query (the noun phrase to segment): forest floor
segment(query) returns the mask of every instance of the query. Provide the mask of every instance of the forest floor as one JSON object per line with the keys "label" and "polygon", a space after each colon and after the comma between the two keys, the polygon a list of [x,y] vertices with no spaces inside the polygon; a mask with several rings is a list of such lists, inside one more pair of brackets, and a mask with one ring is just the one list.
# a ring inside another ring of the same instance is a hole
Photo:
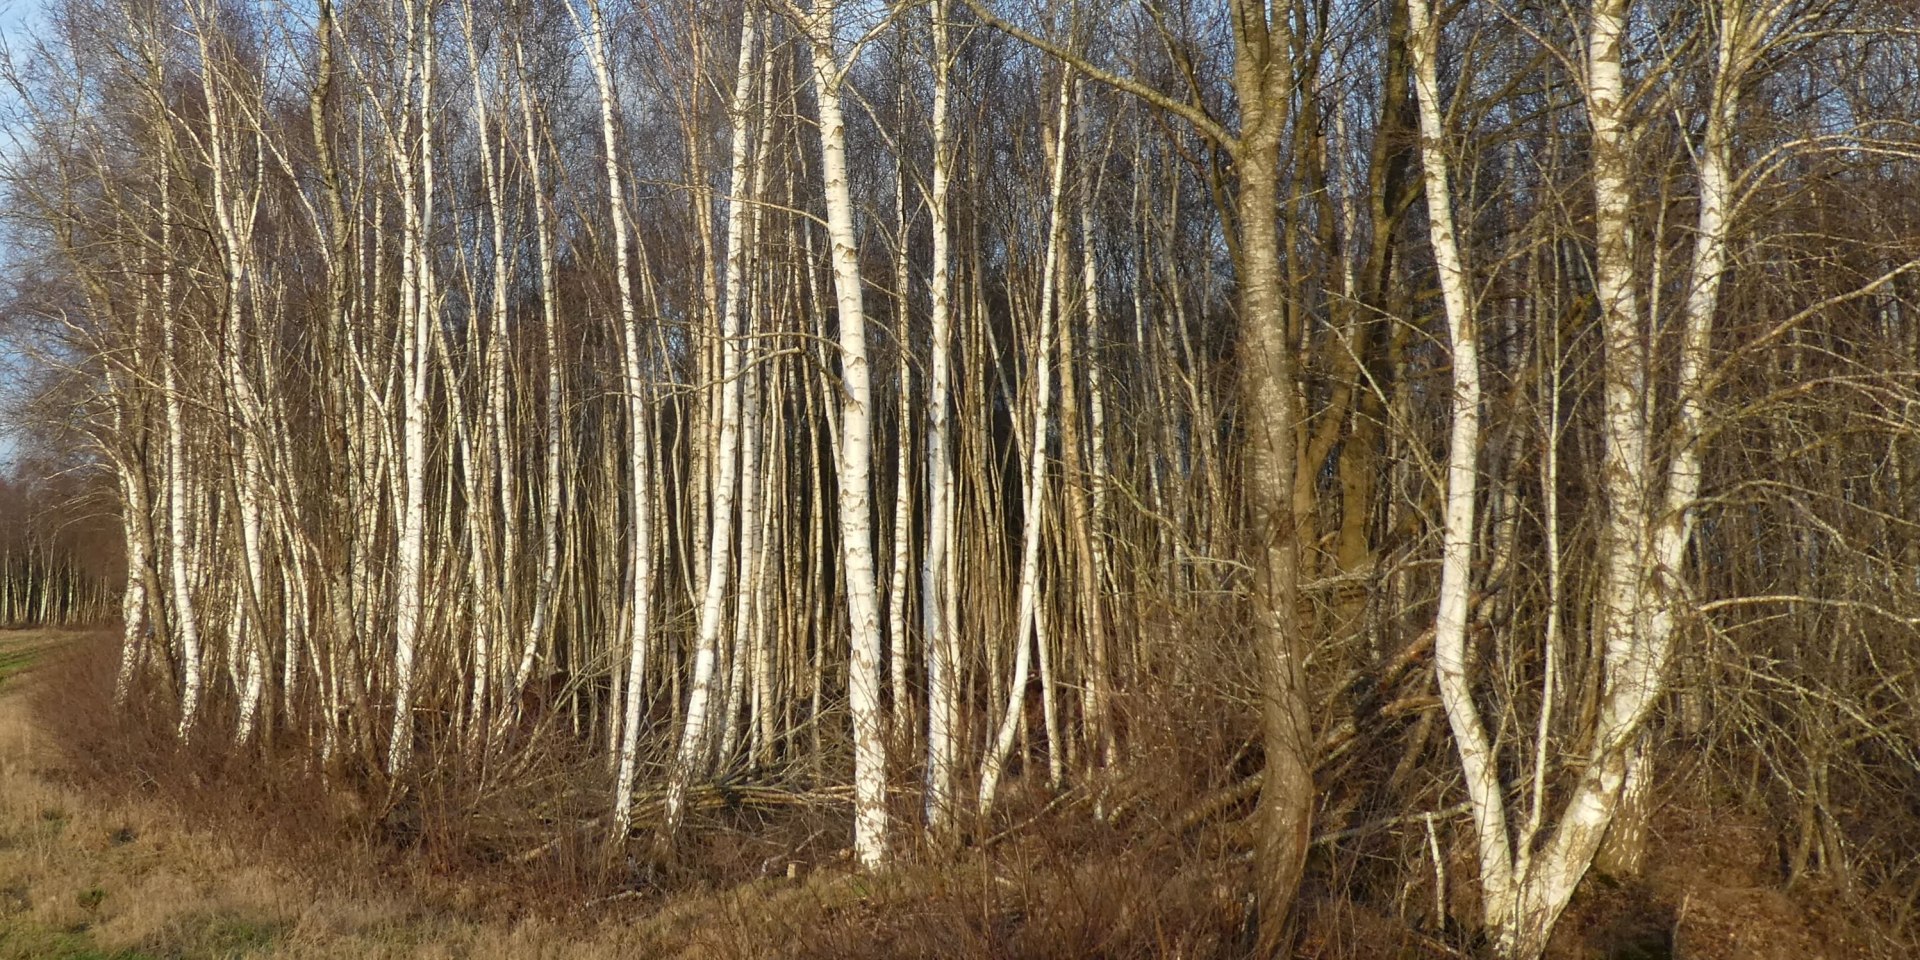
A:
{"label": "forest floor", "polygon": [[[1240,878],[1216,869],[1166,869],[1128,849],[1100,857],[1034,856],[1039,847],[1010,844],[989,856],[904,867],[885,878],[864,877],[839,864],[824,864],[796,878],[779,875],[719,889],[688,889],[651,901],[615,896],[560,912],[500,911],[456,882],[403,871],[311,850],[305,863],[259,834],[275,827],[274,811],[257,811],[250,820],[208,819],[157,792],[103,796],[75,775],[52,719],[76,712],[46,709],[35,675],[82,634],[0,630],[0,960],[233,960],[259,958],[387,958],[411,960],[563,958],[1231,956]],[[1867,936],[1848,900],[1813,890],[1784,893],[1771,869],[1763,830],[1696,811],[1669,809],[1646,886],[1629,890],[1590,883],[1556,936],[1553,960],[1775,960],[1910,957],[1895,935]],[[1416,933],[1407,923],[1334,899],[1309,906],[1300,957],[1460,957],[1469,953]]]}

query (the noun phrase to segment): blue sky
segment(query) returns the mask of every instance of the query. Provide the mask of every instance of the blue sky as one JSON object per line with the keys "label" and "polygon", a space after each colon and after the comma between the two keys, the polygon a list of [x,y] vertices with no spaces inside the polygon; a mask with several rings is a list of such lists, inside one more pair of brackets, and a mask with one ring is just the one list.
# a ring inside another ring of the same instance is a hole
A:
{"label": "blue sky", "polygon": [[11,43],[16,37],[28,32],[40,22],[43,5],[43,0],[0,0],[0,35]]}
{"label": "blue sky", "polygon": [[[13,48],[37,26],[41,18],[42,4],[39,0],[0,0],[0,41]],[[4,403],[12,385],[18,382],[21,359],[4,345],[0,343],[0,403]],[[10,468],[16,447],[11,432],[11,426],[4,409],[0,409],[0,473]],[[6,138],[0,136],[0,143],[4,143]]]}

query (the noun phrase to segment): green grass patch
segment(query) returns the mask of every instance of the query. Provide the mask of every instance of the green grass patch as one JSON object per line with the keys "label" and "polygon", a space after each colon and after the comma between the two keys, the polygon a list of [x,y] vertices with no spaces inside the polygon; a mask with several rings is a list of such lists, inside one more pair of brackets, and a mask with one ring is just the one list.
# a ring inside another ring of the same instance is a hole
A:
{"label": "green grass patch", "polygon": [[288,930],[285,923],[258,920],[230,913],[216,913],[184,917],[168,931],[133,949],[110,950],[98,945],[86,923],[60,930],[21,919],[0,922],[0,960],[241,960],[267,950]]}
{"label": "green grass patch", "polygon": [[238,960],[269,949],[287,930],[286,923],[257,919],[231,913],[215,913],[184,917],[162,936],[141,946],[143,951],[123,960],[149,957],[159,960]]}
{"label": "green grass patch", "polygon": [[37,659],[41,651],[38,647],[24,648],[0,649],[0,684],[29,668]]}
{"label": "green grass patch", "polygon": [[0,687],[4,687],[9,680],[33,667],[45,652],[59,642],[53,636],[41,630],[11,631],[0,631]]}
{"label": "green grass patch", "polygon": [[110,951],[100,948],[86,930],[57,930],[23,922],[0,923],[0,960],[163,960],[155,955],[134,950]]}

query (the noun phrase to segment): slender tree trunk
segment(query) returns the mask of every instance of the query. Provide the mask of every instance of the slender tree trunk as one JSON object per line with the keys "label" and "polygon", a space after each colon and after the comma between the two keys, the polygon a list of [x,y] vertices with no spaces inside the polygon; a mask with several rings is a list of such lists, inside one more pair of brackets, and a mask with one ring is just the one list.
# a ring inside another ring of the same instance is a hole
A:
{"label": "slender tree trunk", "polygon": [[574,10],[575,23],[585,34],[585,44],[599,99],[604,165],[613,238],[620,315],[618,337],[621,345],[623,406],[630,434],[624,467],[629,487],[631,532],[626,620],[621,629],[627,655],[612,817],[612,837],[617,841],[625,839],[630,827],[633,783],[645,686],[645,669],[652,620],[654,561],[651,419],[632,273],[632,250],[616,111],[617,99],[606,48],[606,27],[598,0],[588,0],[589,19],[583,24]]}
{"label": "slender tree trunk", "polygon": [[817,0],[802,23],[811,46],[823,165],[822,171],[839,327],[841,424],[839,442],[839,525],[851,639],[849,688],[855,752],[855,858],[869,870],[887,861],[886,740],[881,695],[881,640],[875,574],[871,495],[873,410],[857,238],[846,157],[846,129],[841,107],[843,69],[835,37],[836,0]]}
{"label": "slender tree trunk", "polygon": [[732,119],[731,183],[726,230],[727,254],[725,300],[721,310],[720,338],[718,448],[710,477],[711,517],[687,711],[667,800],[667,832],[677,827],[690,779],[706,775],[713,750],[708,738],[714,679],[726,606],[726,592],[734,566],[733,541],[736,496],[742,479],[738,472],[741,407],[739,378],[742,346],[740,330],[746,302],[749,204],[753,158],[752,101],[756,88],[755,16],[743,17],[734,91],[728,108]]}
{"label": "slender tree trunk", "polygon": [[[1030,677],[1030,653],[1045,640],[1040,592],[1042,533],[1046,517],[1045,498],[1051,401],[1055,305],[1065,220],[1064,199],[1066,159],[1070,135],[1073,74],[1062,76],[1053,128],[1049,219],[1040,295],[1034,307],[1038,328],[1031,378],[1032,418],[1027,436],[1026,475],[1021,504],[1023,520],[1015,629],[1012,643],[1013,665],[999,726],[981,767],[979,801],[981,817],[990,815],[1010,752],[1025,716],[1024,703]],[[1043,700],[1051,695],[1042,677]],[[1049,753],[1057,756],[1057,742]]]}
{"label": "slender tree trunk", "polygon": [[926,542],[922,563],[923,652],[926,661],[928,714],[925,817],[930,834],[943,836],[951,825],[955,807],[954,791],[956,782],[959,645],[946,609],[956,593],[952,547],[954,480],[950,436],[952,345],[952,275],[949,209],[951,156],[948,140],[950,34],[947,0],[934,0],[930,12],[934,54],[931,187],[927,200],[932,237],[929,283],[931,351],[926,442],[928,500]]}
{"label": "slender tree trunk", "polygon": [[1503,930],[1515,906],[1515,876],[1497,757],[1473,697],[1468,646],[1476,520],[1481,391],[1477,330],[1470,297],[1470,282],[1455,226],[1445,116],[1437,79],[1440,24],[1433,18],[1428,0],[1408,0],[1411,57],[1418,105],[1421,163],[1424,177],[1430,240],[1440,284],[1452,355],[1451,416],[1444,497],[1443,555],[1434,645],[1434,668],[1443,705],[1454,735],[1474,818],[1485,912],[1491,927]]}

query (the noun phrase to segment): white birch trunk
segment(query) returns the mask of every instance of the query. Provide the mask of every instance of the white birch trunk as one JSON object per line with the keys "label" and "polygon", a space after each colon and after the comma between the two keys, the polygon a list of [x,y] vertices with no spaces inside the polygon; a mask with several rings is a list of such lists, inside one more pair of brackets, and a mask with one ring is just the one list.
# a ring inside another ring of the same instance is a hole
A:
{"label": "white birch trunk", "polygon": [[[1037,303],[1040,323],[1032,377],[1033,412],[1028,441],[1026,488],[1023,497],[1022,564],[1019,577],[1013,669],[1001,721],[981,768],[979,806],[983,819],[991,812],[1003,772],[1024,714],[1023,703],[1030,672],[1030,659],[1037,618],[1043,615],[1039,608],[1039,562],[1046,482],[1046,445],[1049,432],[1055,298],[1064,218],[1065,165],[1073,91],[1072,74],[1062,78],[1056,112],[1048,236],[1040,298]],[[1048,694],[1043,685],[1043,705]]]}
{"label": "white birch trunk", "polygon": [[[149,630],[146,571],[149,563],[152,530],[148,491],[143,464],[122,452],[113,458],[122,514],[121,523],[127,555],[122,605],[122,651],[115,684],[114,701],[117,707],[126,705],[136,675],[146,661]],[[139,448],[145,444],[130,441],[129,435],[134,429],[127,414],[127,387],[109,366],[107,373],[109,394],[113,397],[112,422],[115,442],[123,448]],[[142,308],[137,314],[131,365],[136,372],[142,369],[138,322],[146,307],[143,284]],[[4,563],[0,561],[0,589],[9,589],[12,582]],[[0,622],[8,622],[6,604],[0,601]],[[143,422],[138,428],[144,434],[147,428]]]}
{"label": "white birch trunk", "polygon": [[413,736],[413,697],[417,651],[425,613],[424,602],[426,523],[426,413],[433,313],[430,278],[431,262],[424,235],[431,220],[431,96],[433,73],[433,31],[408,2],[407,52],[402,116],[415,108],[413,84],[418,77],[419,161],[418,181],[407,143],[394,144],[400,184],[402,243],[401,310],[401,485],[398,517],[395,589],[396,616],[392,703],[394,713],[389,733],[387,771],[397,777],[410,765]]}
{"label": "white birch trunk", "polygon": [[1434,645],[1434,662],[1439,693],[1454,736],[1474,818],[1485,912],[1490,926],[1499,931],[1513,910],[1515,877],[1497,756],[1472,692],[1468,638],[1476,507],[1481,392],[1476,326],[1452,211],[1447,137],[1437,75],[1440,24],[1433,19],[1428,0],[1408,0],[1412,55],[1430,240],[1442,292],[1452,355],[1451,423],[1446,474],[1443,559]]}
{"label": "white birch trunk", "polygon": [[736,496],[739,486],[741,321],[746,300],[747,232],[752,155],[751,109],[755,89],[755,17],[749,14],[742,21],[735,86],[729,108],[733,124],[726,237],[727,249],[726,280],[720,332],[718,451],[711,477],[711,521],[686,718],[667,795],[666,830],[670,834],[679,823],[689,781],[708,772],[712,751],[708,735],[715,672],[726,611],[726,592],[734,564],[733,547]]}
{"label": "white birch trunk", "polygon": [[952,327],[949,205],[950,165],[948,130],[950,59],[947,0],[934,0],[930,12],[934,54],[934,88],[932,114],[932,184],[927,201],[933,239],[929,269],[931,348],[926,449],[928,500],[927,541],[923,558],[921,606],[928,701],[925,817],[929,832],[941,836],[951,825],[955,807],[958,644],[945,606],[955,593],[954,567],[950,559],[954,476],[949,437],[949,413],[951,405]]}
{"label": "white birch trunk", "polygon": [[261,486],[264,470],[254,431],[265,419],[244,361],[247,339],[242,329],[243,300],[248,279],[248,244],[252,214],[234,209],[237,201],[229,159],[229,132],[223,108],[223,91],[216,87],[215,70],[222,61],[210,47],[211,12],[195,8],[194,34],[201,61],[200,79],[207,112],[206,146],[212,182],[211,198],[225,271],[221,326],[222,375],[229,399],[228,437],[233,445],[238,474],[234,479],[246,578],[240,586],[242,613],[229,640],[229,660],[244,664],[235,677],[241,691],[234,739],[241,744],[250,738],[263,691],[265,670],[262,653],[266,630],[261,611],[265,593],[265,562],[262,535]]}
{"label": "white birch trunk", "polygon": [[[1471,533],[1472,504],[1457,501],[1456,478],[1470,470],[1471,450],[1462,437],[1462,376],[1473,368],[1458,353],[1463,341],[1455,324],[1455,422],[1449,461],[1447,544],[1435,653],[1443,700],[1455,733],[1478,836],[1486,920],[1499,955],[1528,960],[1543,954],[1553,928],[1591,864],[1629,789],[1644,789],[1650,771],[1643,729],[1664,687],[1693,508],[1698,495],[1704,420],[1703,389],[1711,328],[1726,263],[1727,220],[1730,214],[1730,140],[1749,24],[1739,3],[1722,6],[1711,103],[1697,168],[1701,192],[1688,294],[1683,305],[1676,425],[1665,448],[1664,495],[1656,498],[1647,328],[1650,320],[1639,301],[1631,215],[1631,139],[1620,59],[1628,0],[1602,0],[1594,6],[1587,39],[1587,98],[1594,143],[1595,265],[1605,356],[1603,484],[1608,504],[1600,601],[1604,634],[1600,704],[1587,739],[1589,756],[1546,843],[1534,852],[1544,819],[1544,761],[1553,696],[1551,662],[1536,739],[1531,812],[1518,846],[1509,840],[1504,796],[1494,757],[1465,674],[1465,628],[1470,552],[1456,538]],[[1440,221],[1445,201],[1444,162],[1435,65],[1438,37],[1426,0],[1408,0],[1434,242],[1451,319],[1455,309]],[[1549,626],[1550,659],[1558,621]]]}
{"label": "white birch trunk", "polygon": [[[553,232],[544,175],[543,149],[535,121],[534,103],[521,42],[515,37],[514,55],[521,88],[521,116],[539,262],[541,315],[546,367],[545,430],[540,572],[529,626],[511,672],[506,699],[515,706],[531,675],[535,655],[551,633],[558,590],[561,524],[566,497],[561,485],[561,462],[566,440],[557,307],[556,272]],[[513,711],[502,710],[500,723],[507,723]]]}
{"label": "white birch trunk", "polygon": [[[173,309],[173,274],[170,266],[162,265],[158,308],[162,330],[163,359],[162,370],[166,428],[167,463],[164,488],[168,511],[168,535],[167,554],[174,629],[178,636],[182,677],[178,737],[188,739],[196,720],[204,683],[201,666],[201,642],[194,600],[193,578],[188,542],[188,494],[185,468],[186,452],[186,426],[179,371],[182,357]],[[163,250],[171,247],[173,215],[169,176],[160,176],[161,215],[161,239]]]}
{"label": "white birch trunk", "polygon": [[1110,767],[1117,758],[1118,746],[1111,720],[1112,678],[1110,659],[1111,620],[1106,606],[1110,577],[1106,523],[1109,495],[1108,460],[1105,440],[1106,420],[1102,349],[1101,285],[1095,246],[1095,233],[1092,211],[1094,187],[1089,183],[1082,193],[1079,210],[1082,241],[1082,282],[1088,328],[1088,401],[1090,410],[1091,514],[1086,520],[1093,569],[1090,578],[1094,589],[1085,601],[1091,605],[1093,636],[1089,638],[1091,676],[1085,688],[1088,735],[1098,750],[1098,766]]}
{"label": "white birch trunk", "polygon": [[854,851],[857,862],[871,870],[887,860],[886,756],[885,719],[881,701],[881,642],[873,541],[871,495],[873,410],[862,285],[846,154],[846,131],[841,104],[843,74],[835,36],[835,0],[817,0],[802,23],[811,47],[823,164],[822,170],[841,350],[841,424],[838,448],[839,522],[850,631],[849,688],[855,755],[854,771],[855,807]]}
{"label": "white birch trunk", "polygon": [[616,121],[616,97],[605,41],[606,26],[597,0],[588,0],[589,20],[584,24],[569,4],[577,25],[586,35],[585,46],[598,93],[618,285],[626,413],[631,433],[626,464],[630,488],[630,506],[633,529],[626,625],[627,661],[612,817],[614,841],[624,840],[630,827],[631,809],[652,611],[653,546],[653,501],[651,485],[651,418],[648,412],[644,363],[633,288],[631,239]]}

